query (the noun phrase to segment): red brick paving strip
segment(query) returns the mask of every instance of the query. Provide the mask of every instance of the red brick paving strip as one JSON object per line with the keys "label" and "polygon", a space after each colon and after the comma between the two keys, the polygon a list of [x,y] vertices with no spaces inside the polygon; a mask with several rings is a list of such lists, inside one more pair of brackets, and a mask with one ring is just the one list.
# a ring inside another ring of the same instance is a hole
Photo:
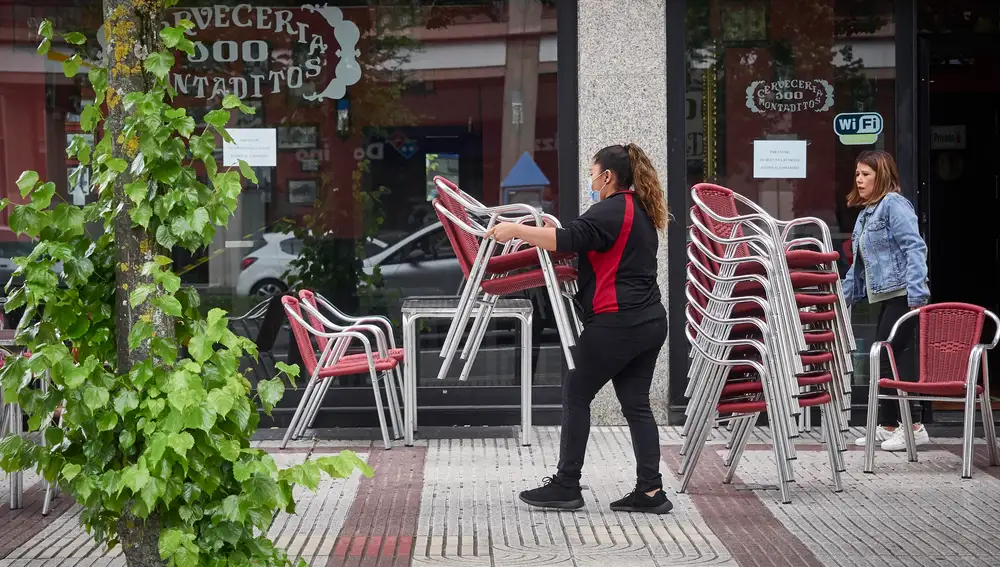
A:
{"label": "red brick paving strip", "polygon": [[[693,503],[710,529],[730,552],[740,567],[824,567],[807,547],[783,526],[752,491],[736,490],[735,486],[721,483],[726,471],[721,458],[716,451],[719,447],[706,447],[687,491]],[[679,446],[663,446],[662,451],[663,459],[673,473],[680,466]],[[733,483],[740,482],[737,476]]]}
{"label": "red brick paving strip", "polygon": [[412,565],[413,544],[417,528],[427,447],[397,447],[389,451],[374,449],[369,453],[369,462],[376,471],[372,479],[363,478],[337,541],[328,567],[408,567]]}
{"label": "red brick paving strip", "polygon": [[0,510],[0,558],[4,558],[23,545],[49,525],[55,521],[73,506],[73,500],[67,494],[63,493],[52,501],[52,507],[48,516],[42,516],[42,508],[45,492],[44,484],[40,482],[25,490],[22,501],[23,508],[16,510],[10,510],[9,505],[3,504]]}

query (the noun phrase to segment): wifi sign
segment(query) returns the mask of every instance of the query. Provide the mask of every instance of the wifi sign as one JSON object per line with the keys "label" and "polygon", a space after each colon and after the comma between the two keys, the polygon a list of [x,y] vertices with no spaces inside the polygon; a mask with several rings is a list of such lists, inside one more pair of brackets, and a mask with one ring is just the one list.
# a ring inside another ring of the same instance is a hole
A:
{"label": "wifi sign", "polygon": [[884,120],[879,113],[868,112],[866,113],[840,113],[834,119],[834,130],[843,145],[866,145],[875,144],[883,129]]}

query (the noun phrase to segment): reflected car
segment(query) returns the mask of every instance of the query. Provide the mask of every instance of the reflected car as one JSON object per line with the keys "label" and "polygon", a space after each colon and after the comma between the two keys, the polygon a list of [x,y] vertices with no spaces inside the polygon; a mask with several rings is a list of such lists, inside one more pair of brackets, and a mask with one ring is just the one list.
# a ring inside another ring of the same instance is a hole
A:
{"label": "reflected car", "polygon": [[[437,221],[391,243],[383,239],[371,238],[366,242],[363,268],[369,276],[377,265],[381,269],[385,289],[403,297],[419,295],[455,295],[463,280],[463,274],[441,224]],[[236,289],[237,295],[267,298],[287,291],[287,275],[291,269],[291,263],[302,253],[302,242],[289,233],[267,233],[262,236],[263,242],[242,261]]]}

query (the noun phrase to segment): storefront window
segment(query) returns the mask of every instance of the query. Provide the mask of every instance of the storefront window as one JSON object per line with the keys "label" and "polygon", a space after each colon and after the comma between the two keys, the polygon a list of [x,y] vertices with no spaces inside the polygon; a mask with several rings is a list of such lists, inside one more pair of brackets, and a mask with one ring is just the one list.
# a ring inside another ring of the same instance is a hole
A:
{"label": "storefront window", "polygon": [[[200,289],[204,304],[242,313],[265,297],[297,287],[313,287],[346,311],[359,314],[375,313],[397,318],[402,298],[417,295],[455,295],[464,277],[432,207],[434,175],[444,175],[489,206],[515,197],[557,214],[556,17],[553,3],[534,0],[443,2],[251,2],[193,0],[166,12],[166,21],[192,20],[195,55],[180,55],[170,77],[179,103],[200,126],[226,93],[235,93],[257,113],[233,117],[228,127],[258,144],[272,144],[273,155],[254,164],[259,183],[245,186],[237,213],[211,246],[193,255],[179,249],[172,254],[185,282]],[[47,17],[58,31],[84,31],[99,58],[101,0],[15,0],[0,11],[0,188],[13,202],[20,200],[13,181],[23,169],[33,169],[54,182],[65,199],[82,204],[93,199],[86,172],[71,177],[79,164],[65,159],[66,139],[79,132],[79,111],[92,94],[86,83],[86,66],[73,78],[64,77],[60,61],[71,49],[56,45],[46,61],[35,54],[38,23]],[[516,353],[504,327],[489,335],[470,383],[516,385]],[[545,331],[543,300],[538,306],[540,358],[535,383],[560,379],[561,360],[554,334]],[[504,186],[516,164],[538,183],[533,191],[506,191]],[[14,241],[4,214],[0,221],[0,241]],[[420,376],[434,376],[434,367],[421,368]],[[428,353],[441,345],[428,338]],[[225,158],[220,142],[217,159]]]}
{"label": "storefront window", "polygon": [[[705,181],[724,185],[751,199],[783,221],[806,216],[818,217],[828,223],[836,248],[842,252],[841,274],[848,268],[851,232],[859,210],[846,207],[846,197],[854,182],[855,159],[862,150],[877,148],[895,153],[895,50],[891,0],[687,0],[687,185]],[[876,313],[864,304],[854,307],[852,315],[858,345],[854,383],[868,384],[867,355],[875,331]],[[871,131],[835,131],[836,118],[867,120]],[[778,165],[767,157],[775,151],[792,158]]]}

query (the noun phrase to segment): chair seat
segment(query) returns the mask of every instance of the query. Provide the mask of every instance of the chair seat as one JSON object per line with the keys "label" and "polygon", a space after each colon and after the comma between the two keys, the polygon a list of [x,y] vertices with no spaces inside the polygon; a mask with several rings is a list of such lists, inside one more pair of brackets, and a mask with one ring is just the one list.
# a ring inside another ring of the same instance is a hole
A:
{"label": "chair seat", "polygon": [[[356,353],[342,356],[339,362],[348,361],[356,361],[367,362],[366,354],[362,353]],[[389,358],[400,362],[404,362],[404,350],[400,347],[395,349],[389,349],[388,354]]]}
{"label": "chair seat", "polygon": [[[800,292],[795,294],[796,303],[799,308],[834,305],[837,301],[837,297],[834,293],[811,292]],[[733,308],[734,313],[740,315],[756,315],[763,314],[763,309],[755,302],[749,301],[742,303],[736,304]]]}
{"label": "chair seat", "polygon": [[[897,389],[908,393],[921,394],[935,396],[947,396],[964,397],[966,393],[966,384],[964,381],[946,382],[917,382],[899,381],[888,379],[880,379],[879,382],[880,387],[891,389]],[[976,390],[977,395],[981,394],[983,390],[982,386],[977,385]]]}
{"label": "chair seat", "polygon": [[[501,274],[517,270],[529,268],[538,268],[540,264],[537,249],[533,247],[529,247],[512,253],[493,256],[487,263],[487,271],[491,274]],[[571,259],[577,256],[573,253],[560,253],[556,252],[550,254],[551,259],[555,262],[563,261]]]}
{"label": "chair seat", "polygon": [[[828,363],[834,361],[834,353],[827,351],[808,351],[801,354],[801,361],[804,366],[811,366]],[[748,365],[739,365],[731,367],[731,372],[738,373],[754,372],[753,366]],[[759,363],[759,356],[752,359]]]}
{"label": "chair seat", "polygon": [[[840,257],[839,253],[835,252],[821,252],[810,250],[805,250],[797,249],[786,252],[786,259],[789,269],[814,269],[822,265],[838,261]],[[737,275],[763,274],[765,271],[762,264],[754,262],[746,262],[739,265],[736,270]]]}
{"label": "chair seat", "polygon": [[[365,355],[361,355],[357,359],[358,355],[347,355],[335,364],[322,368],[319,372],[318,377],[322,378],[362,374],[367,374],[369,371],[369,364]],[[375,370],[381,372],[394,369],[398,363],[394,358],[375,358]]]}
{"label": "chair seat", "polygon": [[[810,271],[792,271],[790,277],[793,288],[800,289],[833,284],[839,280],[839,274],[832,272]],[[738,296],[755,295],[763,294],[764,288],[757,282],[749,281],[740,283],[735,286],[734,295]]]}
{"label": "chair seat", "polygon": [[[766,411],[766,402],[763,400],[753,400],[749,401],[725,402],[718,404],[717,409],[719,414],[731,414],[760,413]],[[824,392],[821,392],[798,397],[798,404],[800,408],[811,407],[830,403],[831,399],[830,393]]]}
{"label": "chair seat", "polygon": [[[723,398],[741,395],[745,395],[763,392],[763,387],[760,380],[751,380],[728,382],[724,387],[722,393]],[[831,372],[810,372],[797,377],[797,382],[799,387],[804,387],[821,385],[831,383],[833,379]]]}
{"label": "chair seat", "polygon": [[[545,286],[545,280],[541,268],[529,271],[523,272],[482,281],[481,287],[483,291],[492,295],[504,296],[526,290]],[[577,270],[571,266],[560,265],[555,267],[556,275],[559,282],[571,281],[577,279]]]}

